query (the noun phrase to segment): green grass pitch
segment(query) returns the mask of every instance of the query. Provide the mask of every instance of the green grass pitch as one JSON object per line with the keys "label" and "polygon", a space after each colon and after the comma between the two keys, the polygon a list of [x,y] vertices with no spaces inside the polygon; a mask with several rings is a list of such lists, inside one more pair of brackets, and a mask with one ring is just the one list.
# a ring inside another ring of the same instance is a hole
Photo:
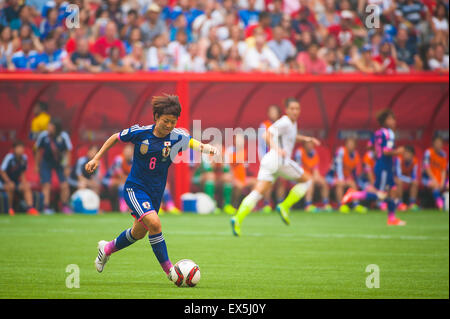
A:
{"label": "green grass pitch", "polygon": [[[182,216],[161,215],[164,234],[172,262],[185,258],[192,259],[200,265],[202,279],[196,288],[178,288],[165,277],[146,238],[114,254],[100,275],[94,268],[97,240],[110,240],[132,224],[133,218],[127,214],[113,213],[93,216],[81,215],[66,216],[61,214],[50,216],[0,216],[0,298],[232,298],[444,298],[449,299],[449,217],[448,212],[429,211],[398,213],[409,224],[405,227],[386,227],[386,213],[372,211],[365,215],[330,213],[310,214],[299,211],[291,212],[291,226],[285,226],[276,214],[253,213],[244,221],[242,238],[232,237],[228,215],[213,215],[201,216],[187,213]],[[66,288],[66,266],[74,263],[80,268],[80,288]],[[380,288],[366,288],[366,267],[371,264],[379,265]]]}

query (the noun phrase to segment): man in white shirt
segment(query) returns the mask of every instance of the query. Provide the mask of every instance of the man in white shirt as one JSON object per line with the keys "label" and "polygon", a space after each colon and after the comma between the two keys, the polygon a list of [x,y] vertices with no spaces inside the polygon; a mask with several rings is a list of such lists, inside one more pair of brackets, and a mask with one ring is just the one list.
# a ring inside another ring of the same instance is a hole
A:
{"label": "man in white shirt", "polygon": [[255,46],[248,49],[245,55],[244,62],[244,69],[247,71],[270,71],[277,72],[280,68],[281,64],[274,52],[266,45],[265,36],[263,35],[256,35],[255,38]]}
{"label": "man in white shirt", "polygon": [[311,184],[310,177],[291,157],[296,142],[312,142],[317,145],[321,145],[317,139],[298,134],[297,127],[297,123],[300,113],[300,103],[294,98],[288,98],[285,102],[285,106],[286,114],[270,126],[266,134],[266,140],[270,147],[270,151],[262,158],[257,178],[257,183],[249,195],[244,198],[236,214],[231,220],[232,231],[235,236],[240,236],[241,232],[241,225],[244,219],[253,209],[266,192],[269,191],[273,184],[279,176],[297,182],[283,202],[277,205],[276,209],[285,224],[290,225],[289,212],[290,208],[302,198],[306,193]]}

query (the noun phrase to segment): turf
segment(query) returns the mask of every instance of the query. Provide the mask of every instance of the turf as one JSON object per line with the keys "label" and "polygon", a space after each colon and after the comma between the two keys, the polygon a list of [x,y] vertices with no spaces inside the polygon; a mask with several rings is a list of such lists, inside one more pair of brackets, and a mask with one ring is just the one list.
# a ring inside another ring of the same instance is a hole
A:
{"label": "turf", "polygon": [[[97,273],[94,267],[97,241],[101,239],[110,240],[131,225],[132,217],[116,213],[92,216],[80,215],[26,216],[17,214],[13,217],[0,215],[0,298],[284,298],[449,298],[449,216],[447,212],[429,211],[402,213],[398,215],[409,223],[406,227],[386,227],[386,213],[372,211],[365,215],[332,213],[310,214],[298,211],[291,214],[291,226],[285,226],[276,214],[254,213],[245,220],[242,238],[232,237],[228,215],[213,215],[203,216],[191,214],[180,216],[167,215],[161,216],[164,234],[172,261],[188,258],[199,263],[202,279],[196,288],[179,288],[168,281],[157,262],[147,240],[143,240],[113,255],[102,274]],[[74,263],[80,267],[80,288],[66,288],[66,266]],[[370,264],[377,264],[380,270],[380,288],[366,288],[366,267]]]}

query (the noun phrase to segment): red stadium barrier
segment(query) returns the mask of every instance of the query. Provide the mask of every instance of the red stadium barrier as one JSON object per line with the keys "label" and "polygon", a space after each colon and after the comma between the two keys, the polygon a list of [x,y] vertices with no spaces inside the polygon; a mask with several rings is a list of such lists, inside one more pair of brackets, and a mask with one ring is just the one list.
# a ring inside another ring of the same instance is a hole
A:
{"label": "red stadium barrier", "polygon": [[[386,76],[353,74],[315,76],[311,75],[262,74],[184,73],[83,74],[0,73],[0,156],[4,156],[13,138],[27,139],[35,101],[41,100],[49,103],[49,113],[62,119],[75,147],[85,144],[102,142],[112,133],[136,123],[145,124],[153,122],[150,100],[151,96],[166,93],[178,94],[184,108],[178,126],[191,129],[191,119],[202,120],[202,128],[215,127],[219,129],[257,127],[266,117],[266,109],[271,104],[281,105],[283,99],[292,95],[301,101],[302,113],[299,123],[301,131],[319,137],[330,150],[331,154],[342,138],[350,132],[360,134],[363,146],[366,132],[375,129],[377,125],[373,115],[380,109],[388,107],[394,110],[398,117],[399,139],[424,149],[435,131],[449,132],[449,115],[448,74],[415,74]],[[189,189],[190,181],[187,164],[177,164],[174,171],[176,179],[175,198]]]}

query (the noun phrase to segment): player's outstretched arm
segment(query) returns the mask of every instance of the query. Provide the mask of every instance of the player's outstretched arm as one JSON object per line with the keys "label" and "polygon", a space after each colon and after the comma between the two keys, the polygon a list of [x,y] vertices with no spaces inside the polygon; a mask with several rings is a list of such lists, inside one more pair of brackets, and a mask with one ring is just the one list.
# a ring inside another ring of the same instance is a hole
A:
{"label": "player's outstretched arm", "polygon": [[218,149],[215,147],[209,144],[204,144],[199,141],[195,140],[196,139],[191,138],[189,142],[189,147],[194,150],[203,153],[211,155],[217,155],[218,153]]}
{"label": "player's outstretched arm", "polygon": [[298,134],[296,140],[298,142],[311,142],[317,146],[321,145],[321,142],[317,139],[316,138],[302,135]]}
{"label": "player's outstretched arm", "polygon": [[99,164],[100,159],[101,159],[105,152],[107,152],[110,148],[116,144],[119,139],[119,134],[121,133],[116,133],[107,139],[107,140],[103,145],[100,150],[96,153],[92,160],[90,160],[87,164],[86,162],[85,168],[88,173],[92,173],[95,171]]}

